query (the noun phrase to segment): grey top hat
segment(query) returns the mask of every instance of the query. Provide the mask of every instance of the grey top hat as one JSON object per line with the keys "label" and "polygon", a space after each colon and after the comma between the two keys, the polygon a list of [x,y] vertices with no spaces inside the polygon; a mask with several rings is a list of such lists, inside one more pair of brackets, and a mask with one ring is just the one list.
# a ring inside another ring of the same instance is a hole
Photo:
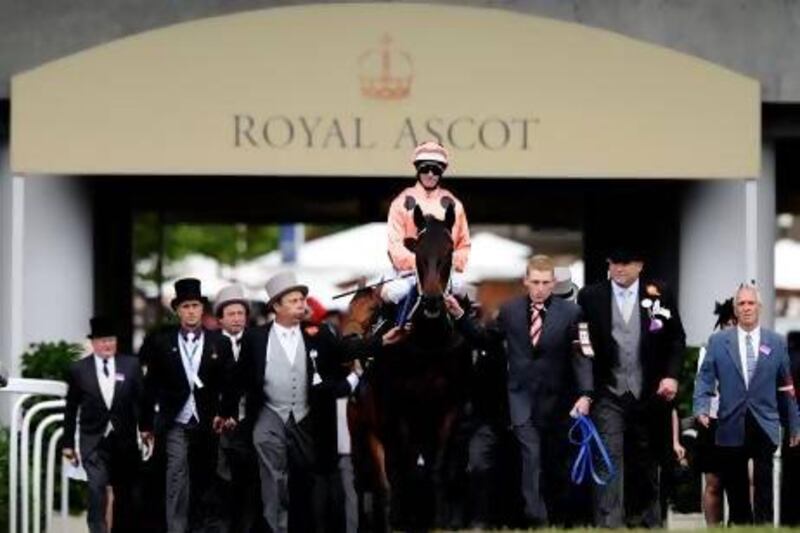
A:
{"label": "grey top hat", "polygon": [[267,306],[269,309],[276,300],[287,293],[295,290],[299,291],[306,297],[308,293],[308,287],[298,283],[295,274],[290,271],[278,272],[266,282],[267,302]]}
{"label": "grey top hat", "polygon": [[218,293],[214,301],[213,311],[215,316],[219,316],[225,306],[229,304],[238,303],[244,306],[248,313],[251,312],[249,300],[245,297],[244,288],[240,285],[230,285],[221,289]]}
{"label": "grey top hat", "polygon": [[569,267],[556,267],[554,270],[555,284],[553,290],[553,294],[563,299],[571,300],[577,297],[578,287],[571,279],[571,271]]}

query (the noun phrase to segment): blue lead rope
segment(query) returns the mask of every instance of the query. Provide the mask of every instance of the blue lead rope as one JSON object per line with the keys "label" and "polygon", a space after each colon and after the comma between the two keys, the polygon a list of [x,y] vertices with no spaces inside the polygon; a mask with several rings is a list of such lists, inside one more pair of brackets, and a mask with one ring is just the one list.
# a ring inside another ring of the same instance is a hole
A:
{"label": "blue lead rope", "polygon": [[[593,480],[597,485],[605,485],[613,479],[616,474],[616,469],[600,436],[595,426],[589,417],[579,415],[570,429],[568,435],[570,443],[577,445],[579,449],[571,470],[571,481],[576,484],[582,484],[589,471]],[[598,454],[607,470],[605,477],[600,477],[595,468],[592,450],[593,445],[598,450]]]}

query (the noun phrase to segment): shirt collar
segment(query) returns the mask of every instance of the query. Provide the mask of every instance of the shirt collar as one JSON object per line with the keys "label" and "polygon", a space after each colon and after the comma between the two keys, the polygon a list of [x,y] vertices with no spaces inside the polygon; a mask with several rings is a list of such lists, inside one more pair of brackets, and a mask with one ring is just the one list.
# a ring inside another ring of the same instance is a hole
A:
{"label": "shirt collar", "polygon": [[[101,357],[96,354],[93,354],[94,360],[95,358],[95,363],[101,367],[103,366],[103,363],[105,359]],[[107,365],[113,365],[115,357],[113,356],[107,359],[109,364]]]}
{"label": "shirt collar", "polygon": [[626,288],[619,285],[611,279],[611,285],[613,289],[615,296],[620,297],[624,297],[629,290],[633,296],[638,295],[639,289],[639,279],[637,279],[630,286]]}
{"label": "shirt collar", "polygon": [[293,326],[286,328],[288,327],[283,326],[277,322],[274,322],[273,327],[275,327],[279,335],[287,336],[291,336],[300,331],[300,326],[298,325]]}
{"label": "shirt collar", "polygon": [[241,340],[241,339],[243,335],[243,331],[240,331],[240,332],[236,334],[232,334],[227,331],[223,330],[222,329],[222,334],[227,337],[237,341]]}
{"label": "shirt collar", "polygon": [[756,328],[749,332],[745,330],[740,326],[737,325],[738,338],[744,339],[748,334],[754,339],[760,336],[760,326]]}
{"label": "shirt collar", "polygon": [[180,334],[184,340],[188,340],[187,337],[188,333],[193,333],[195,337],[195,340],[199,339],[202,334],[202,328],[203,327],[199,326],[195,328],[188,328],[180,327]]}

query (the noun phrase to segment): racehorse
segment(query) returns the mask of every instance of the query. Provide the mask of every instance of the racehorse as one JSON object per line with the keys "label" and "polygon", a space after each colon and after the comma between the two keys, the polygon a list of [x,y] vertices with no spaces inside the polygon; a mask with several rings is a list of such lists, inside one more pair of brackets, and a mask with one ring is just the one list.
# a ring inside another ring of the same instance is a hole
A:
{"label": "racehorse", "polygon": [[[390,522],[397,527],[426,528],[433,522],[440,526],[446,515],[446,484],[444,463],[453,427],[462,402],[469,365],[469,348],[456,330],[445,308],[443,296],[448,285],[452,262],[453,242],[450,232],[455,218],[453,207],[449,206],[443,221],[430,216],[423,216],[418,206],[413,213],[418,232],[416,241],[406,243],[416,254],[418,299],[411,316],[407,334],[401,342],[384,348],[374,357],[365,374],[365,382],[349,414],[354,443],[358,442],[367,447],[366,453],[353,455],[369,461],[371,477],[360,484],[372,490],[372,500],[367,511],[373,530],[389,530]],[[344,333],[367,334],[379,313],[380,298],[375,290],[363,290],[352,299]]]}

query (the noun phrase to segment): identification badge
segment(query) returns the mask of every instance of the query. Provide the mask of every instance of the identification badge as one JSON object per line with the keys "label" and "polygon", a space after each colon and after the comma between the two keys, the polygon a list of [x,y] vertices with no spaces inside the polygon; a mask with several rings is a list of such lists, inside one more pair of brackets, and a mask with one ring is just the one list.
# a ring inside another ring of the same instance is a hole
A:
{"label": "identification badge", "polygon": [[759,349],[759,352],[766,356],[770,355],[772,350],[771,349],[769,346],[765,345],[762,344]]}
{"label": "identification badge", "polygon": [[318,372],[314,372],[312,379],[312,386],[316,386],[322,383],[322,379]]}
{"label": "identification badge", "polygon": [[196,388],[201,389],[205,386],[204,385],[203,383],[197,375],[195,375],[193,381]]}
{"label": "identification badge", "polygon": [[119,382],[123,382],[125,381],[125,377],[124,375],[120,373],[116,373],[115,376],[115,381]]}
{"label": "identification badge", "polygon": [[586,357],[594,357],[595,354],[592,347],[588,327],[588,323],[584,322],[580,322],[578,330],[579,341],[581,349],[581,353]]}

